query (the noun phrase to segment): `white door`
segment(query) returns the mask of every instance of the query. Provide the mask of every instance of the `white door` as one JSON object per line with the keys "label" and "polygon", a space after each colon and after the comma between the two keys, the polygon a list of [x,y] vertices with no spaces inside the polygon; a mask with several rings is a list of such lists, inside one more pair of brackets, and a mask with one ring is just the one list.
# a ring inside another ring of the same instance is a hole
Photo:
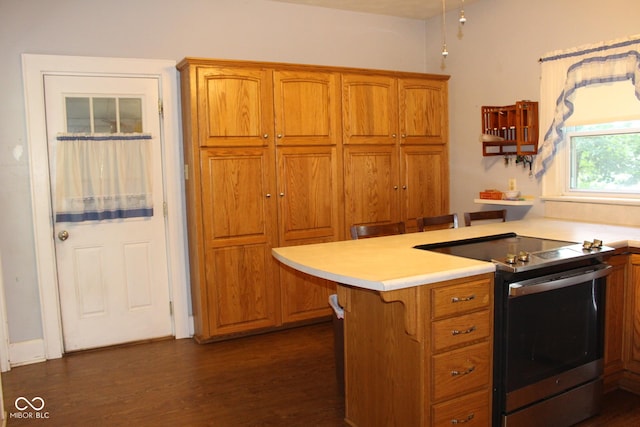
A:
{"label": "white door", "polygon": [[[56,260],[64,348],[66,352],[172,335],[166,240],[165,219],[163,213],[163,167],[158,100],[158,79],[152,78],[74,76],[48,76],[44,80],[47,136],[50,166]],[[151,216],[65,222],[56,222],[57,163],[56,152],[60,143],[58,135],[70,132],[92,135],[115,132],[122,135],[131,132],[150,134],[149,169],[153,212]]]}

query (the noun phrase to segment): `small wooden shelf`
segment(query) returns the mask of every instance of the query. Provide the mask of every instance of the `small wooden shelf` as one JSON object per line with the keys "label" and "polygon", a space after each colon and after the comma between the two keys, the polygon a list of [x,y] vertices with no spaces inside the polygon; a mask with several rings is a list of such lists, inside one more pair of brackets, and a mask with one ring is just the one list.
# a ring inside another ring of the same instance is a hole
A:
{"label": "small wooden shelf", "polygon": [[530,206],[534,204],[534,199],[530,198],[527,198],[523,200],[500,200],[484,199],[480,199],[476,198],[473,203],[480,204],[496,205],[515,206]]}
{"label": "small wooden shelf", "polygon": [[501,138],[500,141],[482,141],[483,156],[526,155],[533,155],[537,154],[538,134],[538,103],[531,101],[518,101],[514,105],[504,106],[481,106],[482,134]]}

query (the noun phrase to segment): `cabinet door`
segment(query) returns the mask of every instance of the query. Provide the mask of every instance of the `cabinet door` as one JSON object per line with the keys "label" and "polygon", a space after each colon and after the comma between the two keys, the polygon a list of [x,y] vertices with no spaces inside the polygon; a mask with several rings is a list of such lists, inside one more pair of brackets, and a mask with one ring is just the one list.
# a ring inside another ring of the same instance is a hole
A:
{"label": "cabinet door", "polygon": [[427,143],[444,144],[448,141],[448,105],[447,82],[443,81],[420,79],[400,79],[398,83],[399,93],[399,110],[400,142],[404,144],[423,144]]}
{"label": "cabinet door", "polygon": [[247,148],[243,149],[210,149],[201,151],[201,170],[203,225],[205,252],[205,273],[207,285],[208,324],[210,336],[239,332],[277,325],[279,321],[279,314],[276,309],[278,272],[276,263],[271,254],[271,249],[275,241],[276,217],[275,197],[270,197],[275,188],[275,175],[273,171],[273,159],[267,148]]}
{"label": "cabinet door", "polygon": [[344,146],[345,226],[348,234],[348,228],[354,224],[380,224],[399,221],[400,217],[399,211],[398,154],[396,146],[379,146]]}
{"label": "cabinet door", "polygon": [[384,76],[355,75],[343,74],[342,80],[343,144],[392,144],[396,143],[398,127],[397,79]]}
{"label": "cabinet door", "polygon": [[[285,246],[336,241],[340,235],[340,225],[339,210],[341,187],[339,180],[339,164],[334,146],[316,146],[312,147],[277,147],[279,226],[279,246]],[[335,284],[329,281],[312,277],[303,273],[281,266],[280,274],[283,323],[331,314],[328,304],[328,296],[335,291]]]}
{"label": "cabinet door", "polygon": [[617,255],[610,258],[607,262],[612,265],[613,270],[607,278],[606,292],[605,327],[605,351],[604,356],[605,384],[605,388],[612,389],[616,387],[616,384],[622,374],[623,364],[623,337],[624,315],[624,291],[627,278],[627,267],[629,255]]}
{"label": "cabinet door", "polygon": [[448,196],[449,192],[448,183],[448,161],[447,146],[437,145],[407,145],[401,147],[401,202],[401,216],[409,231],[417,231],[416,218],[422,216],[431,216],[447,214],[449,207]]}
{"label": "cabinet door", "polygon": [[339,240],[339,208],[341,187],[339,181],[339,174],[336,147],[330,146],[319,146],[317,147],[278,147],[277,153],[278,183],[278,198],[280,226],[280,245],[284,246],[310,240],[317,241],[328,241]]}
{"label": "cabinet door", "polygon": [[265,69],[208,67],[199,67],[197,73],[198,108],[199,136],[200,146],[228,146],[232,147],[247,146],[261,146],[268,145],[273,139],[273,116],[271,71]]}
{"label": "cabinet door", "polygon": [[340,140],[340,96],[339,75],[330,73],[293,71],[274,71],[274,100],[276,139],[276,143],[280,145],[334,145]]}
{"label": "cabinet door", "polygon": [[627,348],[627,360],[624,367],[635,374],[640,374],[640,254],[631,254],[628,288],[626,314],[628,317],[628,327],[625,332],[627,336],[628,343]]}

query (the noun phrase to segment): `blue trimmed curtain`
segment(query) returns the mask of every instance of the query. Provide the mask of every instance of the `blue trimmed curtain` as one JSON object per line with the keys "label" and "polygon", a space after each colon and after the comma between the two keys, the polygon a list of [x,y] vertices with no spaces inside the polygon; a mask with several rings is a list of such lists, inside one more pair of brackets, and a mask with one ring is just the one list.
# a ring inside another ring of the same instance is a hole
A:
{"label": "blue trimmed curtain", "polygon": [[558,145],[564,138],[565,121],[573,114],[574,108],[573,102],[576,90],[590,85],[629,80],[635,88],[635,96],[640,102],[640,35],[565,51],[552,52],[541,58],[541,80],[539,118],[541,131],[545,131],[543,139],[539,141],[538,154],[534,163],[534,173],[537,178],[541,177],[552,161]]}
{"label": "blue trimmed curtain", "polygon": [[153,216],[151,161],[151,134],[58,134],[56,148],[55,222],[76,222]]}

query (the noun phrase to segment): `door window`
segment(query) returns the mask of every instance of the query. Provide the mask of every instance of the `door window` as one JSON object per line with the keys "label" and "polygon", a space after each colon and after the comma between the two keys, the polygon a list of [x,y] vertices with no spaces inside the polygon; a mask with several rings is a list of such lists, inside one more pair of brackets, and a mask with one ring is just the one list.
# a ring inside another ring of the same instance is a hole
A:
{"label": "door window", "polygon": [[65,109],[67,133],[138,133],[143,132],[142,107],[142,99],[126,97],[65,97]]}

